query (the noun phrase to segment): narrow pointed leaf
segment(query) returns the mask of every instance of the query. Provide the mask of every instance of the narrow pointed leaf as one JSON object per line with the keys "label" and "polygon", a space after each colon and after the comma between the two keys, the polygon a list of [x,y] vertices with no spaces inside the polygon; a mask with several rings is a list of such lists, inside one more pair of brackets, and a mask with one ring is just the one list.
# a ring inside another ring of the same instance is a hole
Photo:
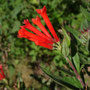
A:
{"label": "narrow pointed leaf", "polygon": [[[60,76],[53,75],[51,72],[46,69],[45,68],[41,67],[42,71],[48,76],[49,76],[51,79],[54,80],[56,83],[60,85],[65,86],[67,87],[67,85],[66,84],[70,84],[72,86],[76,87],[76,88],[82,88],[82,86],[81,83],[75,77],[60,77]],[[65,83],[67,83],[65,84]]]}
{"label": "narrow pointed leaf", "polygon": [[79,73],[80,71],[80,60],[77,52],[76,54],[73,58],[73,61],[76,68]]}

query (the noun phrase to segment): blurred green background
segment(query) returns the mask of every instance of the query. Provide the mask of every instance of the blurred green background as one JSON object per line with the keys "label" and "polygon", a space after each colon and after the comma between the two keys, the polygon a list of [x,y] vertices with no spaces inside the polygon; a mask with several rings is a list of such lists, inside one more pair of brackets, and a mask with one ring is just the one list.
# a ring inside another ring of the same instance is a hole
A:
{"label": "blurred green background", "polygon": [[[62,35],[60,34],[61,30],[61,26],[65,24],[65,25],[69,25],[74,28],[79,30],[85,28],[86,30],[87,25],[87,21],[84,17],[83,19],[83,15],[80,9],[81,6],[86,9],[87,9],[87,6],[90,6],[89,1],[89,0],[46,0],[0,0],[0,63],[3,63],[4,69],[7,80],[3,82],[7,84],[1,84],[0,88],[2,89],[2,88],[6,87],[12,90],[13,89],[18,90],[16,89],[25,90],[32,90],[36,89],[39,90],[39,89],[43,90],[47,90],[50,88],[55,89],[55,83],[48,79],[48,77],[44,76],[40,70],[38,66],[41,63],[45,63],[46,65],[47,66],[53,70],[54,66],[61,66],[65,63],[64,60],[60,61],[60,58],[63,58],[55,51],[51,51],[39,46],[37,46],[32,42],[26,39],[20,38],[17,37],[18,31],[23,24],[24,19],[29,19],[30,23],[33,25],[31,21],[31,19],[36,17],[38,14],[36,13],[36,9],[41,9],[45,4],[47,8],[47,13],[49,17],[49,18],[53,25],[59,37],[62,38]],[[43,24],[44,26],[45,24],[45,23],[41,16],[39,15]],[[38,27],[34,25],[37,29]],[[53,68],[52,66],[53,64]]]}

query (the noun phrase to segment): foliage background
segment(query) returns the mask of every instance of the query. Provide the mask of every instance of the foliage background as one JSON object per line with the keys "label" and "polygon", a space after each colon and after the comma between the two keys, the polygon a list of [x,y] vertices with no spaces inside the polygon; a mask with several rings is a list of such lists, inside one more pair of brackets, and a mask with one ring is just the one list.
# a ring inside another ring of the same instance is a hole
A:
{"label": "foliage background", "polygon": [[[20,25],[24,25],[23,24],[24,19],[29,19],[30,23],[32,23],[31,20],[31,19],[36,17],[38,14],[36,13],[36,9],[41,8],[45,5],[46,5],[47,9],[47,13],[57,33],[60,38],[63,38],[61,34],[62,33],[61,28],[62,25],[68,25],[74,28],[74,29],[81,30],[86,29],[88,26],[86,18],[84,18],[82,13],[80,9],[81,6],[86,9],[90,6],[89,1],[89,0],[46,0],[0,0],[0,63],[4,63],[3,64],[6,76],[6,80],[2,82],[0,88],[18,88],[21,90],[26,90],[26,87],[28,90],[32,88],[44,90],[48,90],[50,88],[56,88],[56,87],[55,83],[50,80],[47,76],[43,75],[38,66],[41,63],[47,64],[45,65],[54,72],[57,73],[59,73],[57,71],[55,72],[56,66],[61,67],[66,63],[64,59],[60,56],[58,52],[48,50],[42,47],[37,46],[32,42],[28,41],[27,39],[23,39],[17,38],[17,33],[20,28]],[[40,17],[43,24],[44,26],[45,24],[44,20]],[[89,9],[90,11],[90,8],[88,8]]]}

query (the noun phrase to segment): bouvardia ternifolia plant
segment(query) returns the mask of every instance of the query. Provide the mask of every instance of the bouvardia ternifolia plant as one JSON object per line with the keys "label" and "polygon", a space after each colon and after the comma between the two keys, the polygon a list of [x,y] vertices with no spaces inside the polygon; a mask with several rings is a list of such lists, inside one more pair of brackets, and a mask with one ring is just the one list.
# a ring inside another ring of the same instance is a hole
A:
{"label": "bouvardia ternifolia plant", "polygon": [[[69,54],[71,54],[70,47],[72,38],[70,37],[70,33],[68,35],[66,31],[62,26],[63,37],[64,37],[62,41],[57,35],[52,24],[51,23],[46,12],[47,10],[46,11],[46,6],[45,6],[41,9],[36,9],[36,12],[41,15],[45,22],[49,30],[49,33],[48,31],[43,25],[40,20],[39,16],[38,16],[34,19],[33,17],[32,21],[33,23],[38,26],[41,30],[42,31],[40,31],[30,24],[29,20],[28,19],[24,20],[24,24],[26,25],[20,26],[21,28],[18,32],[18,37],[21,38],[25,38],[29,40],[34,42],[37,45],[47,48],[51,50],[56,50],[62,53],[59,55],[62,55],[65,59],[67,63],[68,63],[70,67],[69,67],[72,72],[74,72],[75,76],[67,77],[58,77],[48,71],[43,67],[41,66],[42,71],[45,73],[57,83],[61,85],[60,83],[64,82],[76,88],[83,89],[87,87],[87,83],[86,85],[85,82],[82,78],[80,74],[81,70],[80,72],[80,65],[78,53],[76,53],[72,61],[72,56]],[[85,33],[78,32],[72,29],[70,27],[66,27],[66,28],[70,28],[70,29],[68,30],[72,30],[71,32],[75,31],[73,34],[78,41],[81,41],[78,43],[83,45],[82,46],[87,42],[86,38],[79,36]],[[79,37],[76,37],[78,36],[74,34],[76,33],[78,33]],[[65,86],[70,88],[72,88],[68,86],[63,84]],[[86,33],[89,33],[87,32],[89,31],[85,32]],[[84,41],[82,40],[85,39]]]}

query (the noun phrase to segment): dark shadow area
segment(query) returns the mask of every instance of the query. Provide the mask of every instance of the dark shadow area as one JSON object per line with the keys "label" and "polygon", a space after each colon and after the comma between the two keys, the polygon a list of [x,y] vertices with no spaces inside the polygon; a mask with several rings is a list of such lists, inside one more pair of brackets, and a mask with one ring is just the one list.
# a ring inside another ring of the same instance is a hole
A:
{"label": "dark shadow area", "polygon": [[77,44],[77,41],[73,35],[71,34],[70,33],[71,39],[71,54],[72,58],[76,53],[77,51],[77,46],[76,48]]}
{"label": "dark shadow area", "polygon": [[85,67],[85,69],[88,75],[90,76],[90,64],[86,64]]}
{"label": "dark shadow area", "polygon": [[[89,53],[89,58],[90,56],[90,39],[89,37],[88,47]],[[90,29],[89,31],[88,34],[90,31]]]}
{"label": "dark shadow area", "polygon": [[[66,16],[72,13],[77,14],[80,12],[80,5],[82,5],[82,0],[74,0],[76,1],[72,0],[61,0],[63,1],[59,4],[66,4],[67,8],[65,10],[64,15]],[[60,6],[61,5],[57,6],[60,7]]]}

